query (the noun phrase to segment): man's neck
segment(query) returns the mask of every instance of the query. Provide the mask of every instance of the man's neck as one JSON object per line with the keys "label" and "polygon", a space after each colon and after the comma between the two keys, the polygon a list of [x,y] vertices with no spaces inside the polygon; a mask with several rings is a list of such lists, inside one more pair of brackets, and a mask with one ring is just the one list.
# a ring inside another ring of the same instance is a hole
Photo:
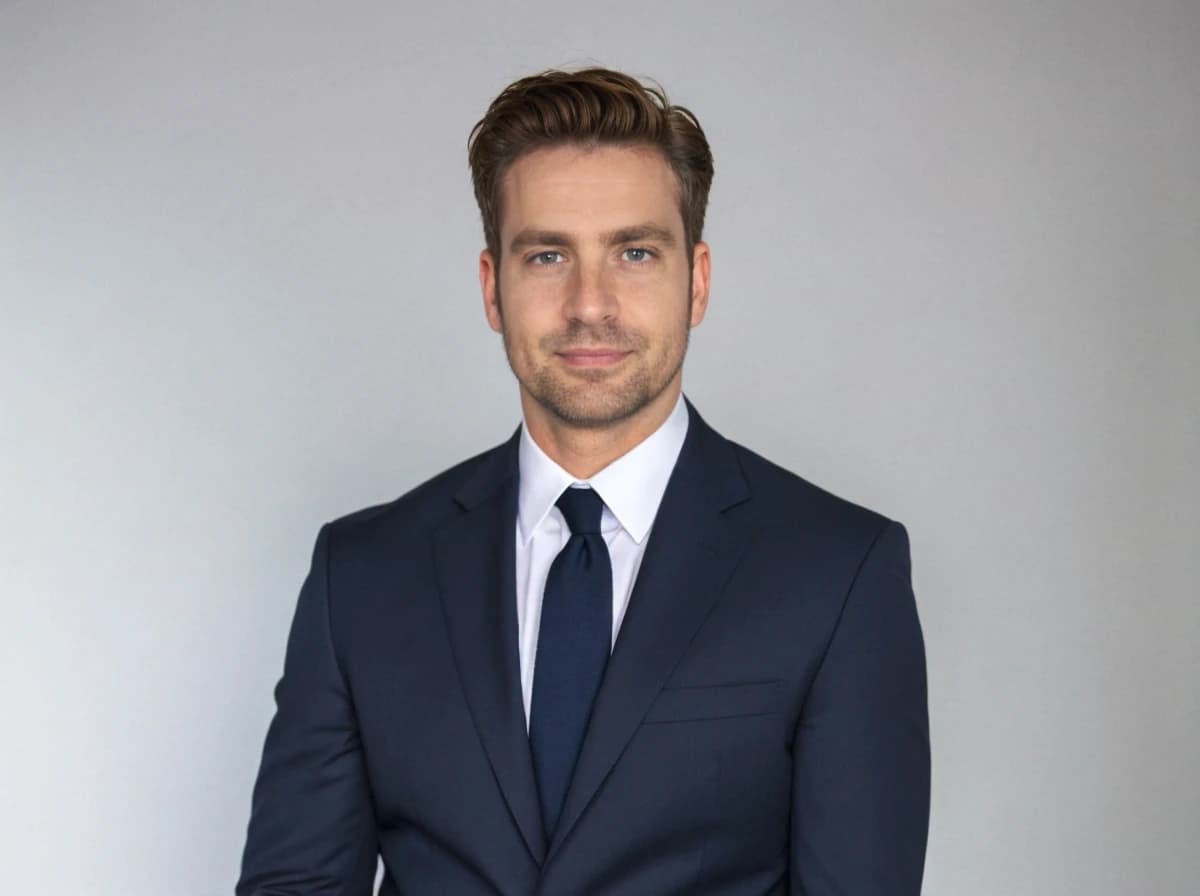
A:
{"label": "man's neck", "polygon": [[659,396],[631,417],[606,427],[574,427],[552,416],[522,389],[521,400],[525,423],[530,436],[548,457],[573,476],[580,480],[588,479],[637,446],[660,428],[674,409],[681,391],[681,382],[678,378]]}

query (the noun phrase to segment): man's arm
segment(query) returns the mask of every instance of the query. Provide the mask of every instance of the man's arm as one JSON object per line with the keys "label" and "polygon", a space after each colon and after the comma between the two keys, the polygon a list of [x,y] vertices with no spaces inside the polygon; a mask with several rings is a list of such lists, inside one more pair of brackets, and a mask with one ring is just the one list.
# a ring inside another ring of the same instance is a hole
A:
{"label": "man's arm", "polygon": [[908,535],[902,525],[889,522],[866,555],[852,585],[799,720],[794,747],[791,852],[791,892],[803,896],[916,896],[920,893],[929,818],[930,763],[925,658],[911,582]]}
{"label": "man's arm", "polygon": [[311,569],[302,588],[288,642],[283,675],[275,691],[277,710],[269,728],[253,796],[253,805],[236,896],[368,896],[373,886],[377,855],[377,838],[353,706],[334,651],[329,606],[328,527],[317,536]]}

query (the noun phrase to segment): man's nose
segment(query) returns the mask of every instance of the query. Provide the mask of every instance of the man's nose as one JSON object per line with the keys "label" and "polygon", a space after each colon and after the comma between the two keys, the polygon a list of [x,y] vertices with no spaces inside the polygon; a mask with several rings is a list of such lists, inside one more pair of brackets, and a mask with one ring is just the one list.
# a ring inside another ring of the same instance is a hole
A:
{"label": "man's nose", "polygon": [[618,304],[611,277],[600,262],[581,263],[577,268],[566,299],[565,313],[567,317],[588,324],[602,323],[616,317]]}

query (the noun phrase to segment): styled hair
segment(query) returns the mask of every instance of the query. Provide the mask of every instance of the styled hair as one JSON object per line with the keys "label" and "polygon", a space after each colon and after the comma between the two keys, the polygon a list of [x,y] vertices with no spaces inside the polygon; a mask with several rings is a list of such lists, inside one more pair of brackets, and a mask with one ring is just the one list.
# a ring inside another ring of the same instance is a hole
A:
{"label": "styled hair", "polygon": [[646,85],[626,74],[600,67],[575,71],[549,70],[514,81],[494,99],[483,118],[473,127],[467,144],[474,191],[481,213],[486,245],[498,264],[500,259],[500,221],[503,178],[511,165],[523,154],[543,147],[574,144],[587,147],[609,144],[658,148],[674,172],[679,183],[679,204],[684,226],[687,254],[701,238],[708,196],[713,176],[713,160],[709,145],[696,117],[686,108],[671,104],[660,85]]}

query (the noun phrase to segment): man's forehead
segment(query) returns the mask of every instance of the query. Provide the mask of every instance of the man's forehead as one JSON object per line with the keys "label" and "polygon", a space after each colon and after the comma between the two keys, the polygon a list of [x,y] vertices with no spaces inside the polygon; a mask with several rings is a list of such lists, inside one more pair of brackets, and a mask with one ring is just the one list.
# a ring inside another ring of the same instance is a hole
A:
{"label": "man's forehead", "polygon": [[533,227],[557,230],[582,229],[608,232],[652,219],[682,234],[683,221],[679,204],[680,192],[677,178],[661,152],[655,147],[643,145],[604,144],[595,146],[569,144],[538,148],[522,155],[510,165],[501,182],[502,229]]}

